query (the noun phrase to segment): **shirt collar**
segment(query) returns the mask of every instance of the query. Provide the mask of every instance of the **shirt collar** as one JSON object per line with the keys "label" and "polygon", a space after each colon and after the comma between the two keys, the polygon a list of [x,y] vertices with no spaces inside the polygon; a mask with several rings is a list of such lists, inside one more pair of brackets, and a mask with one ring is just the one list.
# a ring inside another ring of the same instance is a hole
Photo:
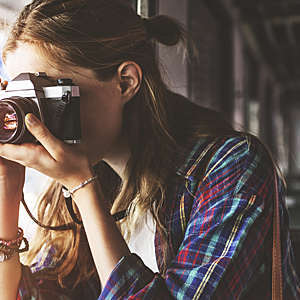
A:
{"label": "shirt collar", "polygon": [[193,180],[195,176],[198,169],[197,167],[207,153],[212,149],[216,142],[216,137],[206,136],[205,137],[201,137],[197,142],[192,148],[187,157],[187,158],[183,164],[177,169],[176,174],[185,178],[191,181]]}

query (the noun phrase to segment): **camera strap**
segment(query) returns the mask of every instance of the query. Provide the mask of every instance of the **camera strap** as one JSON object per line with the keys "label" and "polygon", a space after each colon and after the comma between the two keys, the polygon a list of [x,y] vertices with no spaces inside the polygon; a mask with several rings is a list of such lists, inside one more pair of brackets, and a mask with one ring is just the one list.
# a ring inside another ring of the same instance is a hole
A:
{"label": "camera strap", "polygon": [[28,207],[26,201],[25,203],[24,194],[23,192],[21,202],[23,205],[25,210],[29,216],[36,224],[45,229],[53,230],[57,231],[61,231],[70,230],[74,229],[74,223],[69,223],[57,226],[45,225],[43,224],[35,218]]}
{"label": "camera strap", "polygon": [[65,202],[69,213],[74,222],[79,225],[82,225],[82,221],[77,218],[79,217],[77,217],[73,208],[72,197],[65,197]]}
{"label": "camera strap", "polygon": [[53,130],[55,134],[58,134],[62,128],[61,127],[62,122],[64,118],[64,115],[71,101],[71,97],[67,96],[71,94],[65,94],[62,99],[64,101],[59,101],[58,106],[56,107],[53,124],[54,127]]}
{"label": "camera strap", "polygon": [[[69,223],[57,226],[55,226],[47,225],[43,224],[35,218],[28,207],[24,198],[24,194],[23,193],[21,201],[27,213],[32,220],[38,225],[43,228],[50,230],[58,231],[73,230],[75,226],[75,224],[73,223]],[[81,225],[82,225],[82,221],[79,220],[74,211],[73,206],[72,199],[73,198],[69,197],[64,199],[69,213],[72,219],[76,224]],[[115,222],[119,221],[127,216],[127,212],[126,210],[122,210],[122,211],[116,213],[112,215],[113,218]]]}
{"label": "camera strap", "polygon": [[[74,222],[79,225],[82,225],[82,221],[78,219],[74,210],[73,205],[72,197],[65,197],[65,202],[69,213]],[[115,222],[119,221],[127,216],[127,212],[126,210],[122,210],[122,211],[116,213],[111,216],[113,217]]]}

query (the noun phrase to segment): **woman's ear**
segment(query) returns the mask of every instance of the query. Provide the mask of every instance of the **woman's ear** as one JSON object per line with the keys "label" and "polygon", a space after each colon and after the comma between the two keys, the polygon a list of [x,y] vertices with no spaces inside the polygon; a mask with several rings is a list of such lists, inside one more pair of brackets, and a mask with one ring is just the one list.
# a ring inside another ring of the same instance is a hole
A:
{"label": "woman's ear", "polygon": [[121,64],[118,69],[118,77],[119,85],[121,93],[121,97],[123,98],[123,102],[126,103],[134,96],[135,96],[139,89],[141,84],[142,78],[142,71],[139,65],[134,62],[130,61]]}

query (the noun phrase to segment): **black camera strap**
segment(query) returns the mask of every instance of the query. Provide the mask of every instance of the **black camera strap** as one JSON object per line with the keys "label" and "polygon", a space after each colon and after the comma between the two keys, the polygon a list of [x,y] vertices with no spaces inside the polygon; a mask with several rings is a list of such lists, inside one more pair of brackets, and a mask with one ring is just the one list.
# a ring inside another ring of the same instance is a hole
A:
{"label": "black camera strap", "polygon": [[21,201],[27,213],[32,220],[38,225],[43,228],[51,230],[59,231],[70,230],[74,229],[74,223],[70,223],[57,226],[45,225],[38,221],[33,215],[27,205],[24,198],[24,194],[23,193]]}
{"label": "black camera strap", "polygon": [[71,202],[73,202],[71,197],[63,197],[65,198],[65,202],[69,213],[74,222],[79,225],[82,225],[82,221],[77,218],[79,217],[77,217],[73,208],[73,203]]}
{"label": "black camera strap", "polygon": [[64,119],[64,114],[66,113],[67,109],[70,105],[71,101],[71,93],[68,91],[67,93],[63,95],[62,99],[61,100],[63,101],[58,101],[58,104],[56,108],[54,117],[53,126],[54,126],[53,130],[55,134],[58,134],[62,128],[61,129],[62,122]]}
{"label": "black camera strap", "polygon": [[[75,223],[79,225],[82,225],[82,221],[79,220],[74,211],[73,207],[72,198],[70,197],[66,197],[65,200],[66,205],[69,213],[74,223],[69,223],[57,226],[45,225],[38,221],[33,215],[27,205],[24,198],[24,194],[23,193],[21,201],[27,213],[32,220],[38,225],[43,228],[50,230],[58,231],[73,230],[75,227]],[[122,211],[116,213],[112,215],[113,218],[116,223],[127,216],[127,212],[126,210],[122,210]]]}
{"label": "black camera strap", "polygon": [[[75,223],[79,225],[82,225],[82,221],[77,218],[79,217],[77,217],[73,207],[73,202],[71,197],[65,197],[65,202],[69,213]],[[127,216],[127,212],[126,210],[122,210],[122,211],[116,213],[111,216],[113,217],[115,222],[119,221]]]}

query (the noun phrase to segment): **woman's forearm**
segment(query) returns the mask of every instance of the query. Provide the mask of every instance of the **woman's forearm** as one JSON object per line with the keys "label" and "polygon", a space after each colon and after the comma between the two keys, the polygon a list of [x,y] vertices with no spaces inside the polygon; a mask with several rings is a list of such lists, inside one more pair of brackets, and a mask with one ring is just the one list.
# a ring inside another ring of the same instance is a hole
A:
{"label": "woman's forearm", "polygon": [[94,260],[102,285],[104,286],[114,268],[120,259],[130,253],[126,243],[118,229],[112,217],[105,207],[104,200],[101,191],[100,185],[96,182],[94,182],[77,191],[74,195],[74,199],[80,211],[90,247]]}
{"label": "woman's forearm", "polygon": [[[1,300],[15,300],[17,296],[18,289],[21,276],[21,265],[19,259],[19,255],[15,254],[12,258],[1,263],[0,264],[0,282]],[[10,198],[11,202],[0,201],[0,239],[8,240],[12,240],[17,237],[18,227],[19,205],[19,199],[11,199]]]}

